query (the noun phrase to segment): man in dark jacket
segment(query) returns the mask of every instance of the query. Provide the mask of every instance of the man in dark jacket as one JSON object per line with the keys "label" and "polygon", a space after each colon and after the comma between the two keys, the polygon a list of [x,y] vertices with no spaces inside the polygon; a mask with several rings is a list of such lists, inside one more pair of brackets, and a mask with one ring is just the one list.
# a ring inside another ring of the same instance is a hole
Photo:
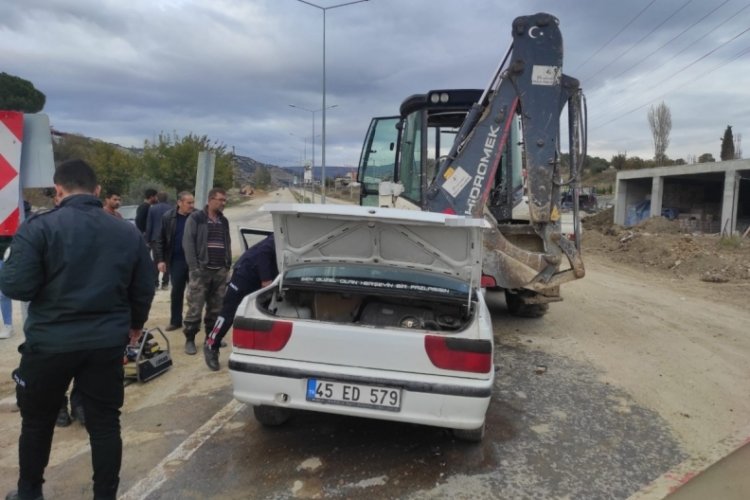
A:
{"label": "man in dark jacket", "polygon": [[216,371],[220,370],[219,357],[219,348],[224,337],[233,323],[234,318],[240,303],[245,296],[264,287],[269,285],[278,274],[275,246],[273,233],[263,240],[247,249],[236,263],[223,300],[222,308],[211,332],[204,346],[204,357],[207,365],[211,370]]}
{"label": "man in dark jacket", "polygon": [[[155,254],[155,248],[161,232],[162,217],[167,212],[173,208],[168,202],[168,196],[166,192],[160,192],[156,194],[158,202],[150,207],[147,218],[146,229],[144,237],[151,250],[157,275],[157,280],[156,284],[158,287],[158,275],[159,271],[157,267],[158,260]],[[162,272],[161,289],[166,291],[169,281],[169,275],[166,270]]]}
{"label": "man in dark jacket", "polygon": [[228,220],[224,217],[222,212],[227,200],[225,189],[214,188],[209,191],[207,204],[204,209],[193,212],[186,222],[183,240],[183,247],[189,270],[189,279],[187,297],[188,309],[183,322],[186,340],[185,352],[190,355],[196,354],[195,337],[200,329],[201,319],[205,305],[205,314],[203,318],[206,334],[210,332],[218,315],[226,288],[227,279],[231,263],[231,242]]}
{"label": "man in dark jacket", "polygon": [[145,189],[144,198],[144,202],[137,207],[135,219],[135,224],[141,233],[145,234],[148,214],[150,207],[157,203],[157,191],[152,188]]}
{"label": "man in dark jacket", "polygon": [[141,336],[154,294],[154,277],[148,250],[139,231],[132,224],[106,214],[98,198],[99,190],[94,170],[81,159],[61,163],[54,175],[55,188],[61,200],[59,207],[31,218],[20,227],[9,249],[0,277],[0,288],[7,296],[30,303],[25,329],[26,341],[19,347],[20,365],[13,373],[22,421],[19,443],[19,470],[18,490],[5,498],[41,498],[45,467],[48,463],[55,422],[65,393],[72,379],[81,395],[91,445],[95,499],[116,499],[122,453],[120,429],[120,409],[123,403],[123,352],[128,342],[136,343]]}
{"label": "man in dark jacket", "polygon": [[182,327],[182,319],[184,294],[188,278],[188,267],[182,244],[185,225],[188,217],[194,210],[194,198],[191,193],[184,191],[178,194],[177,207],[166,212],[162,218],[161,231],[154,247],[154,258],[157,263],[158,270],[163,273],[169,272],[172,285],[170,300],[170,323],[164,330],[172,331]]}

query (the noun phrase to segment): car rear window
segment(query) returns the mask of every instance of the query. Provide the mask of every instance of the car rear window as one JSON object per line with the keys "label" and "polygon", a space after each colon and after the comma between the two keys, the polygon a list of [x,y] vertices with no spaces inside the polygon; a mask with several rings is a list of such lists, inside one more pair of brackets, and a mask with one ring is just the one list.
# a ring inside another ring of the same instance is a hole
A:
{"label": "car rear window", "polygon": [[397,295],[418,293],[444,297],[466,298],[469,291],[469,285],[455,278],[414,270],[352,265],[324,266],[314,266],[296,267],[286,272],[284,278],[284,284],[288,286],[312,286],[318,288],[349,288],[361,291],[370,290],[374,293],[385,293]]}

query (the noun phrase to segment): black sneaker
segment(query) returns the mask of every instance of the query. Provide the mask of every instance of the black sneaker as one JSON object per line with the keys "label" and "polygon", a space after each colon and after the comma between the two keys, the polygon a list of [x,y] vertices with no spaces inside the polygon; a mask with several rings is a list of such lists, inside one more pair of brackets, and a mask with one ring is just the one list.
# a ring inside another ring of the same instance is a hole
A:
{"label": "black sneaker", "polygon": [[187,339],[185,345],[185,353],[189,355],[194,355],[197,353],[197,349],[195,343],[193,339]]}
{"label": "black sneaker", "polygon": [[219,351],[211,349],[206,343],[203,347],[204,358],[207,365],[212,371],[220,371],[219,355]]}
{"label": "black sneaker", "polygon": [[83,406],[77,405],[79,406],[71,406],[71,418],[80,422],[80,424],[85,426],[85,416]]}
{"label": "black sneaker", "polygon": [[72,422],[72,420],[70,415],[66,405],[66,407],[62,407],[59,411],[56,421],[55,425],[58,427],[65,427],[69,426]]}

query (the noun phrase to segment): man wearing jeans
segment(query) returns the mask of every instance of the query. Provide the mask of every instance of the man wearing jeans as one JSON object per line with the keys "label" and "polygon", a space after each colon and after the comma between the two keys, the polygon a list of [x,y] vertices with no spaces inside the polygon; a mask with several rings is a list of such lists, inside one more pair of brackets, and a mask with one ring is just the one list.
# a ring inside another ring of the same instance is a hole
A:
{"label": "man wearing jeans", "polygon": [[94,499],[116,499],[122,452],[120,412],[124,397],[122,361],[125,345],[138,342],[155,292],[153,265],[143,238],[134,225],[111,216],[102,209],[96,176],[92,168],[82,160],[71,160],[58,165],[53,179],[60,202],[58,208],[32,217],[19,228],[10,247],[0,274],[0,288],[7,296],[30,303],[25,329],[25,342],[19,346],[20,364],[13,374],[22,421],[19,442],[19,469],[18,490],[7,494],[6,499],[43,499],[44,472],[48,463],[56,419],[71,379],[80,392],[92,454]]}
{"label": "man wearing jeans", "polygon": [[[193,212],[186,222],[183,240],[183,247],[189,270],[189,279],[187,296],[188,310],[183,321],[184,333],[186,338],[185,349],[186,354],[193,355],[197,353],[195,338],[200,328],[202,316],[207,337],[210,332],[221,308],[232,258],[231,253],[231,241],[228,221],[222,213],[227,200],[226,191],[220,188],[214,188],[209,191],[207,204],[204,209]],[[205,305],[205,315],[202,314]]]}
{"label": "man wearing jeans", "polygon": [[194,198],[191,193],[184,191],[178,194],[177,207],[172,209],[165,213],[162,219],[160,233],[154,245],[154,256],[158,266],[158,270],[163,273],[169,272],[172,287],[170,299],[170,321],[165,330],[172,331],[182,327],[183,319],[183,308],[184,294],[188,279],[188,266],[182,244],[185,226],[188,217],[194,210]]}

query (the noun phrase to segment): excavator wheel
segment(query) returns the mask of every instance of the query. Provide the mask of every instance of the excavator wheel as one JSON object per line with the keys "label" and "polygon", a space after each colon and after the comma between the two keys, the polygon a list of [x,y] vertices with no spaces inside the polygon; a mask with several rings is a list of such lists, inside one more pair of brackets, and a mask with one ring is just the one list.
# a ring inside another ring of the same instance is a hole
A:
{"label": "excavator wheel", "polygon": [[505,293],[505,297],[507,308],[511,315],[520,317],[531,318],[539,318],[545,315],[549,309],[549,304],[545,303],[541,304],[526,304],[520,295],[506,290]]}

